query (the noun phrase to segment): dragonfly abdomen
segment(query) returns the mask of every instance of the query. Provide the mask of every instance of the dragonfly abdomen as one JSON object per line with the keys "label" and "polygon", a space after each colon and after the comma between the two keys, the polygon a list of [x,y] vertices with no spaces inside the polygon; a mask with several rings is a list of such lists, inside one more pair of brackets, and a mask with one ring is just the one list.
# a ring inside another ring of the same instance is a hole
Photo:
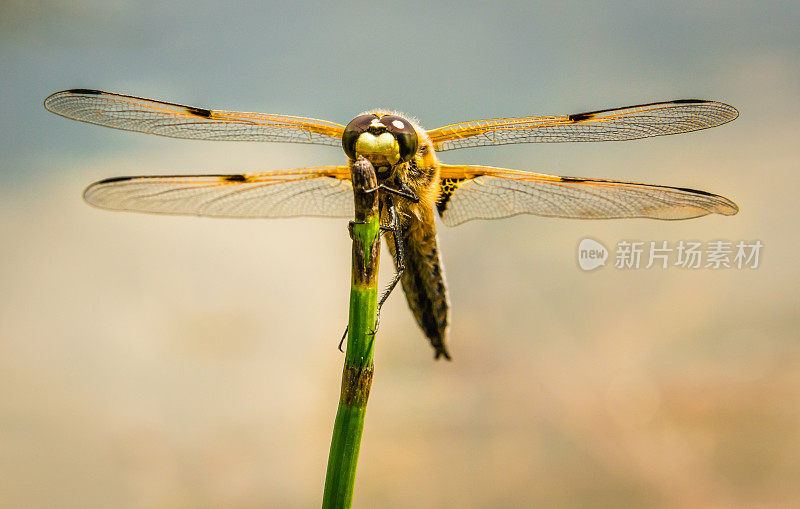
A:
{"label": "dragonfly abdomen", "polygon": [[[419,207],[417,213],[423,215],[420,221],[415,213],[406,219],[403,229],[402,239],[405,269],[401,279],[402,286],[409,306],[417,322],[434,348],[437,359],[441,356],[449,360],[450,356],[447,350],[447,334],[449,323],[449,303],[444,276],[444,271],[439,252],[432,209]],[[392,239],[387,239],[390,250],[396,262],[396,255]]]}

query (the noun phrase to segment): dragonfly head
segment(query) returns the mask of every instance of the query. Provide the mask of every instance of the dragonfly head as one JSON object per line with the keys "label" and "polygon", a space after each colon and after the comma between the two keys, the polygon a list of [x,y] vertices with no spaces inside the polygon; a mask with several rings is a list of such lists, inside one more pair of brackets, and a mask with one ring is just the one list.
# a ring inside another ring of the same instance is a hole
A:
{"label": "dragonfly head", "polygon": [[354,159],[359,155],[363,156],[372,163],[379,175],[390,173],[394,166],[407,162],[416,154],[418,147],[418,137],[416,131],[411,122],[399,116],[390,114],[368,113],[355,118],[346,126],[342,138],[343,149],[350,159]]}

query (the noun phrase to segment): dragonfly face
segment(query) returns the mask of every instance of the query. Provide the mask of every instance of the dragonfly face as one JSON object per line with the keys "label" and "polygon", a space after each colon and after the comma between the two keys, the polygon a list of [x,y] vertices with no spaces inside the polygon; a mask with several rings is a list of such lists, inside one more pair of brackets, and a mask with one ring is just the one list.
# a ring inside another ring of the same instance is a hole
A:
{"label": "dragonfly face", "polygon": [[[45,100],[46,109],[68,118],[119,129],[194,140],[285,142],[342,146],[351,163],[360,155],[372,162],[381,183],[382,222],[394,224],[389,243],[411,311],[439,357],[450,358],[446,346],[449,306],[436,237],[435,214],[449,227],[478,219],[496,219],[522,214],[579,219],[648,218],[666,220],[690,219],[710,214],[732,215],[738,212],[736,204],[723,196],[685,188],[592,178],[577,178],[475,165],[450,165],[439,162],[438,153],[462,148],[522,143],[622,141],[701,130],[731,122],[739,113],[730,105],[713,101],[685,99],[556,116],[525,116],[458,123],[426,131],[410,120],[385,110],[375,110],[354,118],[347,126],[332,122],[294,116],[213,110],[87,89],[75,89],[54,93]],[[115,177],[94,183],[85,190],[84,199],[93,206],[113,210],[219,217],[289,217],[304,216],[353,217],[353,199],[349,164],[322,167],[225,175]]]}
{"label": "dragonfly face", "polygon": [[372,163],[375,168],[379,178],[384,179],[389,176],[393,167],[398,164],[408,162],[416,153],[419,145],[417,133],[412,123],[402,117],[386,113],[377,112],[359,115],[345,127],[342,137],[342,146],[349,158],[354,160],[359,155],[363,156]]}

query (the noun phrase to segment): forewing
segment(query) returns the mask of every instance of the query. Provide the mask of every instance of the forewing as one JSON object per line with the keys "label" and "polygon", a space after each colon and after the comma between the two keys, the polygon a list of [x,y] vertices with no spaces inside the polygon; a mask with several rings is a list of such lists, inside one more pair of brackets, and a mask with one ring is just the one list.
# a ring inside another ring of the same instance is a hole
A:
{"label": "forewing", "polygon": [[105,209],[164,214],[224,217],[270,218],[303,216],[352,217],[354,208],[349,168],[345,166],[328,166],[282,171],[227,175],[161,176],[118,177],[102,180],[91,185],[84,191],[84,199],[91,205]]}
{"label": "forewing", "polygon": [[551,217],[586,219],[646,218],[667,220],[688,219],[713,213],[731,215],[738,213],[738,207],[729,199],[699,190],[608,180],[565,177],[480,166],[456,166],[442,164],[440,171],[442,182],[442,194],[436,206],[445,225],[454,226],[475,219],[493,219],[528,214]]}
{"label": "forewing", "polygon": [[344,127],[339,124],[325,121],[292,116],[212,110],[87,89],[76,89],[54,93],[44,101],[45,108],[54,113],[72,119],[113,128],[178,138],[225,141],[291,142],[339,146]]}
{"label": "forewing", "polygon": [[526,117],[497,119],[459,123],[427,131],[437,151],[443,151],[471,147],[521,143],[562,142],[618,141],[689,132],[713,127],[732,121],[739,115],[734,107],[720,102],[689,99],[558,116]]}

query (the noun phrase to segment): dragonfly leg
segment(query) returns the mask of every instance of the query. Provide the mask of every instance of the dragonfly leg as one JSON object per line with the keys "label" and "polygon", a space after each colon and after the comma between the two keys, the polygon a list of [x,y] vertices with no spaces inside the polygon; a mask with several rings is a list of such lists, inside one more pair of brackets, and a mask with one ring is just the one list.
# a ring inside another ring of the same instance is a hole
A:
{"label": "dragonfly leg", "polygon": [[392,194],[405,198],[414,203],[419,203],[419,198],[413,190],[405,185],[404,183],[400,182],[400,189],[391,187],[382,184],[370,189],[366,189],[362,192],[368,193],[373,192],[380,190],[385,191],[391,195]]}
{"label": "dragonfly leg", "polygon": [[400,280],[405,269],[403,248],[402,241],[402,230],[399,222],[395,205],[390,195],[386,197],[386,205],[390,215],[390,224],[381,228],[385,231],[391,232],[393,237],[397,264],[397,271],[392,280],[387,286],[378,303],[375,332],[377,331],[380,320],[380,312],[382,307]]}
{"label": "dragonfly leg", "polygon": [[[343,353],[345,352],[342,347],[347,336],[349,329],[349,325],[347,325],[338,345],[338,350]],[[376,317],[376,324],[375,329],[369,332],[369,334],[374,336],[377,331],[380,318],[379,311]]]}

